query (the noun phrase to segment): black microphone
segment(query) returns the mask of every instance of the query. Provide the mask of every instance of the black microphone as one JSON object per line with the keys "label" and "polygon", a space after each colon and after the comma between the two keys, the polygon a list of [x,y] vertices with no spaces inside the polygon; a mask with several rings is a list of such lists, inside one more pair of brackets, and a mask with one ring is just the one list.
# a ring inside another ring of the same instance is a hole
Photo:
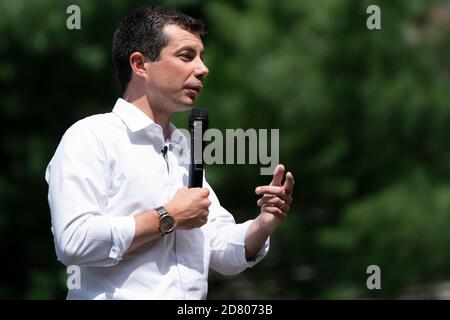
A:
{"label": "black microphone", "polygon": [[204,132],[208,129],[208,114],[207,109],[201,108],[194,108],[191,112],[189,118],[189,129],[191,141],[191,151],[189,174],[189,188],[202,187],[204,166],[203,159],[203,149],[204,151],[203,136]]}
{"label": "black microphone", "polygon": [[161,153],[163,154],[164,158],[167,153],[168,148],[165,144],[164,146],[161,150]]}
{"label": "black microphone", "polygon": [[167,169],[168,173],[169,171],[169,165],[168,161],[166,157],[168,149],[167,145],[164,145],[162,149],[161,150],[162,155],[166,163]]}

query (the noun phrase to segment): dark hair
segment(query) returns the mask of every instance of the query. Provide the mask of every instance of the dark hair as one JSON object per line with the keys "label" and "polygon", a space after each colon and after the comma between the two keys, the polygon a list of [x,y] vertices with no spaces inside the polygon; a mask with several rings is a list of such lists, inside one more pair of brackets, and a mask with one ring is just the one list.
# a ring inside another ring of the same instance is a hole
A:
{"label": "dark hair", "polygon": [[158,60],[162,49],[166,46],[168,41],[162,31],[164,27],[169,24],[174,24],[188,31],[201,36],[205,35],[204,25],[202,21],[189,16],[178,10],[166,7],[146,5],[133,11],[121,21],[113,36],[112,55],[113,61],[120,86],[123,93],[126,89],[131,78],[131,68],[129,62],[130,55],[134,52],[140,52],[152,61]]}

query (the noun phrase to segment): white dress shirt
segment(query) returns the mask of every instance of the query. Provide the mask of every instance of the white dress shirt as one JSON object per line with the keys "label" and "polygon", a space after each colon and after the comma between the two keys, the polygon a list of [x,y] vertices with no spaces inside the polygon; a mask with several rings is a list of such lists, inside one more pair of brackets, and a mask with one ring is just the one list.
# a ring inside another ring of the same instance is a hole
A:
{"label": "white dress shirt", "polygon": [[[188,184],[189,151],[186,137],[170,123],[172,134],[170,139],[164,140],[162,128],[136,107],[122,99],[118,99],[111,113],[95,115],[79,121],[67,130],[47,168],[45,177],[49,187],[48,197],[51,213],[52,230],[58,259],[67,266],[75,265],[80,267],[80,287],[68,290],[68,299],[206,299],[209,267],[225,275],[236,274],[257,263],[267,254],[269,247],[269,238],[251,263],[245,259],[244,237],[251,220],[237,225],[232,215],[222,207],[212,189],[204,179],[204,184],[209,190],[211,204],[207,223],[202,227],[189,230],[177,230],[139,248],[129,254],[123,255],[133,240],[135,229],[134,215],[163,205],[169,202],[178,189]],[[161,151],[164,146],[169,147],[166,156]]]}

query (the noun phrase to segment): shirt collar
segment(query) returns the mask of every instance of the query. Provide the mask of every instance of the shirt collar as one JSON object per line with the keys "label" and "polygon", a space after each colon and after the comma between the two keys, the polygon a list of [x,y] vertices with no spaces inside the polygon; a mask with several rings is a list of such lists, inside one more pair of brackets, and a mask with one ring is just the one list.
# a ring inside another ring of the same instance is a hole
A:
{"label": "shirt collar", "polygon": [[[158,132],[162,135],[162,130],[161,126],[156,123],[138,108],[132,104],[121,98],[119,98],[116,103],[112,111],[114,113],[127,125],[131,132],[136,132],[148,128],[149,131]],[[169,142],[177,144],[185,148],[187,144],[187,140],[184,134],[179,130],[171,123],[169,123],[170,131],[171,133],[169,138]]]}
{"label": "shirt collar", "polygon": [[159,130],[162,132],[161,127],[145,114],[137,107],[121,98],[119,98],[116,103],[112,111],[114,113],[119,116],[132,132],[136,132],[148,127],[157,129],[159,126]]}

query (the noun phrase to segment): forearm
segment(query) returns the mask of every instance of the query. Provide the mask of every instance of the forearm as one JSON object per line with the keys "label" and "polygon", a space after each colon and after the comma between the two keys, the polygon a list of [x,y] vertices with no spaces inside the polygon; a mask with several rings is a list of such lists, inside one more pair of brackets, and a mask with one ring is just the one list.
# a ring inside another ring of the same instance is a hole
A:
{"label": "forearm", "polygon": [[159,228],[159,218],[158,213],[154,210],[150,210],[141,213],[134,216],[135,222],[135,234],[132,242],[129,247],[124,254],[127,254],[135,250],[143,245],[153,241],[161,237],[163,233]]}

